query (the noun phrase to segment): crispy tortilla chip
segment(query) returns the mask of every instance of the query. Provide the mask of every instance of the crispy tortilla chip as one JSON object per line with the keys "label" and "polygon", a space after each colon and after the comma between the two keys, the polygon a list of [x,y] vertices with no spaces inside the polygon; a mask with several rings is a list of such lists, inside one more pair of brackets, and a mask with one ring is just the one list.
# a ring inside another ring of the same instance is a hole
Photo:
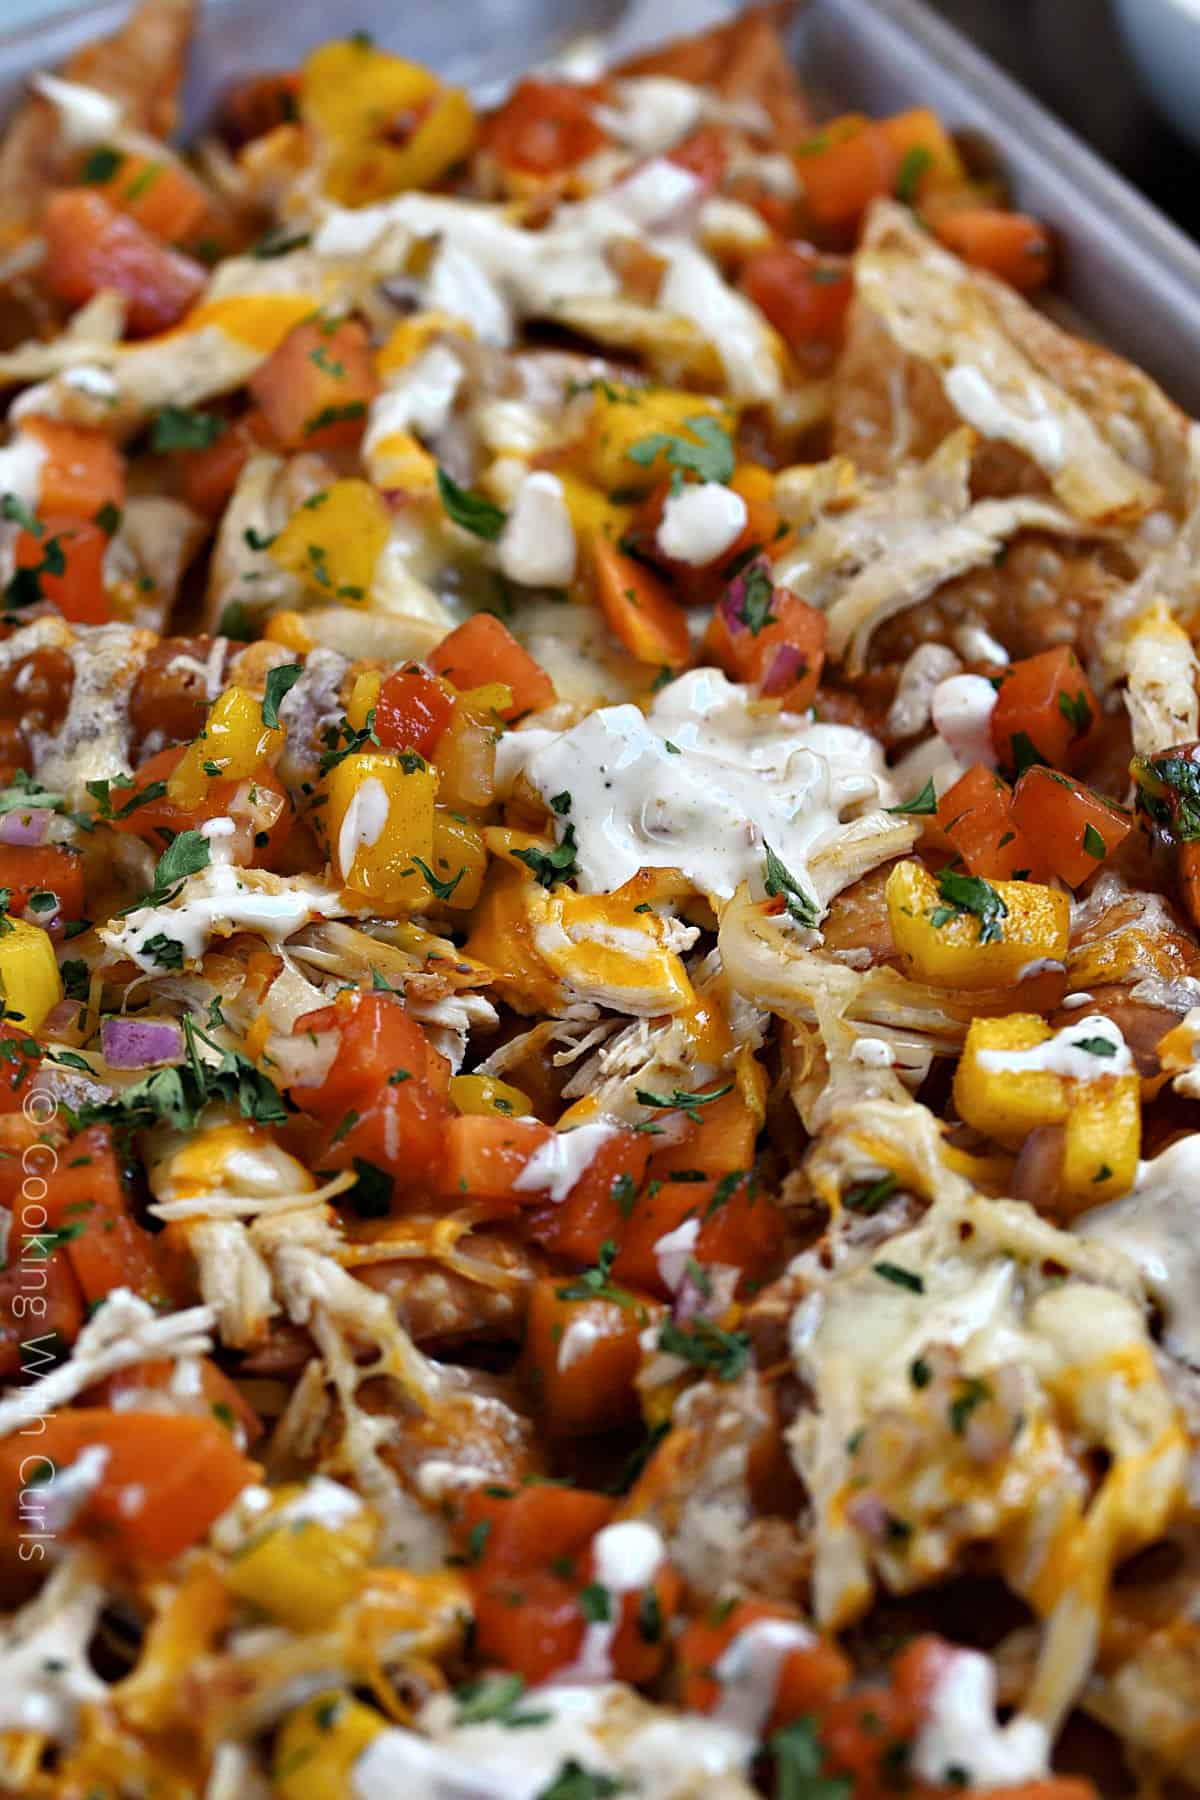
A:
{"label": "crispy tortilla chip", "polygon": [[757,103],[769,118],[780,150],[802,143],[815,130],[815,119],[779,31],[790,10],[784,6],[757,7],[703,34],[678,41],[635,58],[613,71],[619,76],[663,76],[711,88],[731,100]]}
{"label": "crispy tortilla chip", "polygon": [[[926,235],[903,208],[883,201],[874,208],[856,264],[857,304],[873,313],[900,349],[919,360],[937,378],[945,403],[984,437],[1005,445],[1044,475],[1056,495],[1076,516],[1095,524],[1131,524],[1149,512],[1162,498],[1161,488],[1139,465],[1154,462],[1141,431],[1127,456],[1114,447],[1112,424],[1104,410],[1109,400],[1097,366],[1089,372],[1097,418],[1044,368],[1057,332],[1015,295],[971,271]],[[896,427],[895,368],[875,378]],[[1082,347],[1069,361],[1071,380],[1082,385],[1088,357]],[[926,395],[919,416],[926,432],[939,428],[936,411]],[[1030,340],[1039,343],[1037,360],[1029,349]],[[1130,438],[1129,418],[1125,414],[1124,439]],[[1055,353],[1064,375],[1069,365]],[[855,347],[861,368],[862,343]]]}

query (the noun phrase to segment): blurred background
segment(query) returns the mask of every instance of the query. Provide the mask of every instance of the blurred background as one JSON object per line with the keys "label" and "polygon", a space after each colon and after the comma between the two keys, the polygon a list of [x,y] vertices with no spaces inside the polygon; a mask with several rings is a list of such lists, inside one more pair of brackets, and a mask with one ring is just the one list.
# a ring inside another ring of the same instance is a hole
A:
{"label": "blurred background", "polygon": [[[932,6],[994,58],[1194,237],[1200,238],[1200,156],[1162,119],[1137,75],[1119,31],[1113,8],[1115,0],[926,0]],[[0,0],[0,37],[16,30],[24,23],[78,8],[82,0]],[[1183,0],[1127,0],[1132,5],[1191,15],[1200,34],[1200,3]],[[349,29],[355,17],[352,0],[338,17],[338,25]],[[469,16],[474,0],[458,0],[463,14]],[[1200,93],[1200,69],[1194,77]]]}

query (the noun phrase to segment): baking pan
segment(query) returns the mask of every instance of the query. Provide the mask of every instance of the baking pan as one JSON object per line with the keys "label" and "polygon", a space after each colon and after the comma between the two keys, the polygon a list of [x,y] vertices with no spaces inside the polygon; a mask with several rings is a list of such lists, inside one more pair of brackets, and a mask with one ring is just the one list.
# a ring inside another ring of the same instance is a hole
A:
{"label": "baking pan", "polygon": [[[953,130],[972,132],[987,141],[1011,183],[1015,200],[1051,224],[1063,249],[1060,294],[1095,333],[1152,372],[1187,410],[1200,416],[1200,250],[948,25],[915,0],[810,0],[796,9],[789,31],[797,62],[825,110],[893,111],[917,104],[931,104]],[[248,69],[285,65],[335,31],[357,26],[488,98],[504,80],[560,51],[573,37],[610,30],[620,53],[701,26],[724,11],[718,0],[576,0],[473,0],[396,8],[393,0],[359,0],[351,12],[332,19],[327,0],[207,0],[191,67],[185,118],[197,126],[230,78]],[[13,101],[26,75],[61,61],[77,45],[114,27],[126,11],[125,0],[105,0],[0,38],[0,110]]]}

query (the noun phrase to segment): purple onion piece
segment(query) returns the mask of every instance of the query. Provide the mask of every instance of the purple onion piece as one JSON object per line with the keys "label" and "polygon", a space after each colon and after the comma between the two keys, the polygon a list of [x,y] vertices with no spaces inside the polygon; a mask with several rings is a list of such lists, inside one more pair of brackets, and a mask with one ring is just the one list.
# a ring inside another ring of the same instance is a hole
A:
{"label": "purple onion piece", "polygon": [[182,1029],[174,1022],[157,1020],[151,1021],[119,1016],[103,1020],[101,1028],[101,1041],[103,1057],[112,1068],[138,1069],[183,1059]]}
{"label": "purple onion piece", "polygon": [[41,845],[44,841],[53,812],[46,808],[31,808],[27,810],[13,810],[0,816],[0,843],[24,847]]}
{"label": "purple onion piece", "polygon": [[747,594],[747,586],[752,571],[759,570],[770,579],[770,566],[765,558],[759,557],[747,564],[728,584],[718,604],[717,610],[731,636],[743,635],[751,629],[743,617]]}
{"label": "purple onion piece", "polygon": [[787,692],[807,669],[807,659],[795,645],[784,643],[775,647],[769,664],[760,680],[760,692],[765,697],[774,697]]}

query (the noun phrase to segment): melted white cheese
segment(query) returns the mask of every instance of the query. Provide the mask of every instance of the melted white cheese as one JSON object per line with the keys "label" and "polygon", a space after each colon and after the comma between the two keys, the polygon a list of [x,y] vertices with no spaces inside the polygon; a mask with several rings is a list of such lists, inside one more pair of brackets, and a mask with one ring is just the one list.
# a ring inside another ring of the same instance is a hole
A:
{"label": "melted white cheese", "polygon": [[431,439],[445,429],[464,379],[464,365],[448,346],[436,343],[391,378],[387,387],[371,404],[363,448],[369,456],[388,435],[411,431]]}
{"label": "melted white cheese", "polygon": [[1179,1139],[1153,1159],[1141,1162],[1133,1189],[1118,1201],[1086,1212],[1076,1227],[1078,1232],[1125,1253],[1138,1266],[1148,1291],[1163,1311],[1163,1344],[1170,1353],[1200,1368],[1200,1133]]}
{"label": "melted white cheese", "polygon": [[[1117,1076],[1133,1073],[1135,1065],[1120,1029],[1104,1014],[1088,1014],[1064,1027],[1044,1042],[1027,1049],[1010,1051],[984,1050],[978,1053],[979,1067],[992,1072],[1018,1073],[1035,1071],[1055,1073],[1078,1081],[1093,1081],[1102,1076]],[[1088,1043],[1110,1046],[1110,1050],[1086,1048]]]}
{"label": "melted white cheese", "polygon": [[497,557],[503,575],[518,584],[533,587],[566,587],[573,578],[576,564],[576,540],[561,481],[551,473],[539,471],[524,476],[497,545]]}
{"label": "melted white cheese", "polygon": [[929,1713],[912,1748],[912,1768],[918,1777],[937,1786],[952,1784],[987,1789],[1016,1785],[1044,1777],[1048,1772],[1048,1737],[1045,1727],[1034,1719],[1018,1715],[1001,1727],[996,1724],[996,1672],[991,1660],[976,1651],[962,1650],[955,1655],[933,1694]]}
{"label": "melted white cheese", "polygon": [[996,759],[991,733],[991,719],[997,700],[997,691],[986,677],[969,674],[956,674],[939,682],[931,696],[930,715],[935,728],[944,742],[956,757],[969,766],[978,763],[994,768]]}
{"label": "melted white cheese", "polygon": [[710,563],[728,550],[745,527],[748,512],[743,497],[721,483],[710,481],[686,485],[666,499],[656,537],[658,548],[667,557],[698,567]]}
{"label": "melted white cheese", "polygon": [[513,1184],[514,1190],[520,1192],[538,1192],[546,1190],[548,1199],[556,1203],[565,1199],[606,1141],[619,1129],[608,1121],[595,1121],[556,1134],[537,1148]]}
{"label": "melted white cheese", "polygon": [[580,890],[610,893],[644,868],[677,868],[710,898],[730,898],[741,882],[761,880],[767,844],[802,885],[807,857],[839,836],[843,813],[893,801],[879,745],[871,735],[843,725],[813,723],[795,714],[752,711],[747,692],[713,669],[696,669],[668,685],[645,716],[632,704],[598,710],[564,733],[533,729],[507,734],[498,745],[497,778],[503,787],[522,773],[547,801],[564,791],[571,793],[570,815],[556,819],[557,830],[571,822],[576,835]]}

